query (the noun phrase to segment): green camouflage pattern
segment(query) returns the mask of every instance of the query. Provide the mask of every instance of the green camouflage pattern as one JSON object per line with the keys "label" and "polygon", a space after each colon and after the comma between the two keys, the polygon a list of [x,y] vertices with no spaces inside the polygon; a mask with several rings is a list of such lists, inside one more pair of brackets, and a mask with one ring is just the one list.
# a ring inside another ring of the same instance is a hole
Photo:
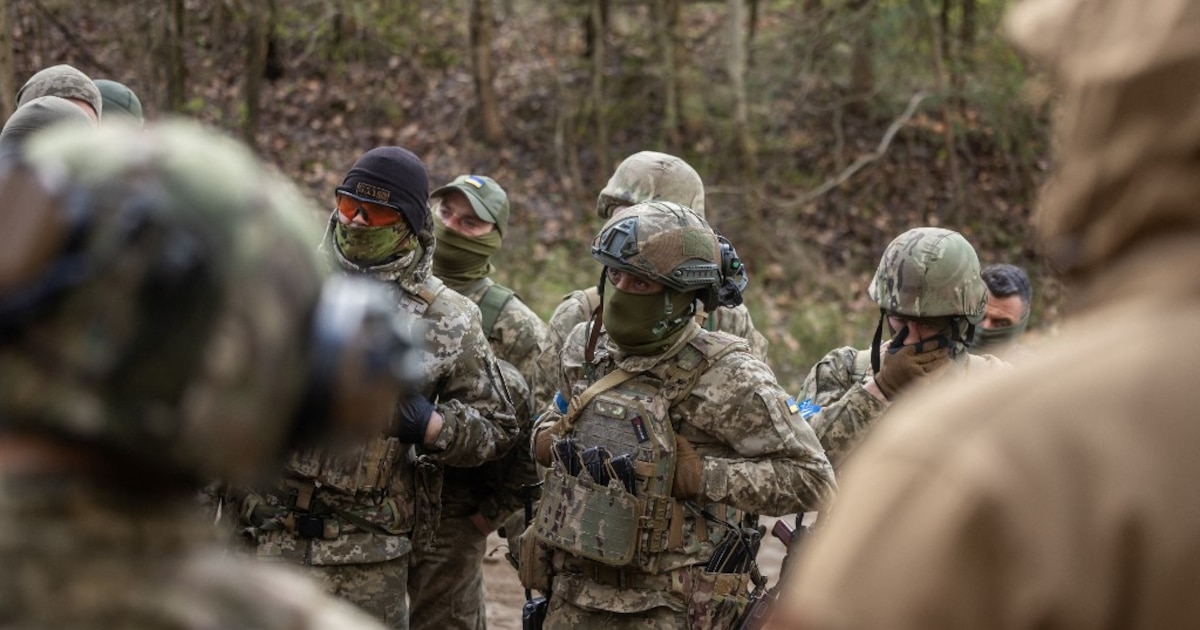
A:
{"label": "green camouflage pattern", "polygon": [[337,593],[338,599],[348,601],[374,617],[374,623],[395,630],[408,630],[410,617],[408,603],[403,595],[408,581],[408,554],[403,554],[396,559],[370,564],[354,564],[315,566],[306,567],[308,573],[330,593]]}
{"label": "green camouflage pattern", "polygon": [[330,596],[295,569],[237,558],[215,545],[213,526],[196,515],[188,497],[130,494],[98,479],[57,473],[42,475],[4,473],[0,478],[0,594],[0,617],[8,628],[38,628],[204,630],[223,628],[293,629],[297,628],[372,629],[383,627],[361,611]]}
{"label": "green camouflage pattern", "polygon": [[410,602],[410,630],[484,630],[486,626],[486,613],[482,566],[487,544],[487,536],[479,531],[468,516],[442,517],[433,544],[416,553],[412,559],[407,585]]}
{"label": "green camouflage pattern", "polygon": [[90,104],[98,120],[102,116],[103,104],[101,92],[88,75],[70,65],[60,64],[40,70],[29,78],[17,93],[17,104],[18,108],[39,97],[49,95],[78,100]]}
{"label": "green camouflage pattern", "polygon": [[[53,129],[32,139],[25,154],[32,168],[87,202],[90,228],[81,255],[95,272],[0,349],[0,409],[9,426],[24,426],[101,444],[152,467],[178,471],[199,478],[246,479],[259,473],[266,462],[275,462],[291,430],[294,410],[307,380],[308,342],[308,319],[325,277],[312,250],[311,207],[291,183],[264,167],[245,147],[213,130],[182,122],[142,130],[125,128]],[[203,264],[204,273],[191,276],[175,290],[162,289],[158,278],[180,260]],[[131,204],[136,202],[142,224],[137,241],[130,238]]]}
{"label": "green camouflage pattern", "polygon": [[947,316],[963,316],[974,325],[982,320],[987,300],[987,288],[980,275],[981,269],[975,250],[961,234],[941,228],[923,227],[909,230],[894,239],[885,250],[875,275],[868,289],[869,296],[885,311],[913,318],[925,318]]}
{"label": "green camouflage pattern", "polygon": [[701,216],[705,217],[703,182],[699,175],[687,162],[673,155],[652,151],[643,151],[631,155],[621,162],[598,197],[596,209],[597,215],[607,220],[611,217],[613,208],[617,206],[632,206],[641,202],[657,200],[670,201],[688,207]]}
{"label": "green camouflage pattern", "polygon": [[[830,461],[837,469],[889,407],[865,389],[864,383],[874,375],[869,362],[870,349],[859,350],[851,347],[842,347],[829,352],[810,370],[798,395],[797,400],[810,400],[822,408],[808,419]],[[963,353],[956,356],[947,369],[960,374],[994,371],[1006,368],[1008,364],[991,355],[971,355]],[[879,352],[887,353],[886,341]]]}
{"label": "green camouflage pattern", "polygon": [[[575,327],[590,320],[591,307],[600,302],[595,286],[567,294],[556,307],[548,322],[543,347],[536,360],[535,399],[537,408],[541,409],[550,404],[557,390],[553,385],[560,361],[559,354],[565,340]],[[746,341],[752,356],[766,363],[769,342],[754,326],[749,311],[744,304],[733,308],[719,307],[713,314],[702,310],[697,314],[697,323],[712,331],[729,333]]]}
{"label": "green camouflage pattern", "polygon": [[[510,363],[517,368],[527,384],[533,385],[536,381],[536,362],[542,351],[547,333],[546,323],[515,294],[504,305],[499,312],[489,338],[493,352],[499,358]],[[463,285],[447,282],[447,285],[479,305],[489,287],[496,284],[491,278],[483,278]]]}
{"label": "green camouflage pattern", "polygon": [[659,282],[676,291],[696,291],[714,286],[720,279],[721,254],[716,236],[705,220],[688,208],[672,202],[652,201],[634,205],[608,220],[592,242],[592,256],[606,267],[617,269]]}
{"label": "green camouflage pattern", "polygon": [[[778,515],[815,510],[836,491],[833,472],[812,429],[795,413],[768,366],[740,348],[717,356],[697,378],[687,395],[669,407],[669,418],[679,434],[689,440],[704,460],[698,502],[757,514]],[[663,552],[659,566],[667,585],[656,588],[617,589],[568,571],[554,577],[554,595],[563,599],[557,610],[609,611],[615,624],[624,622],[624,614],[652,610],[652,614],[676,618],[659,607],[686,614],[688,594],[674,592],[670,586],[680,570],[705,563],[714,549],[710,543],[681,553]],[[597,345],[595,379],[616,367],[635,373],[649,372],[655,378],[679,386],[668,374],[675,362],[666,359],[682,348],[678,346],[658,355],[625,356],[603,333]],[[565,342],[556,388],[577,397],[590,383],[584,363],[587,326],[577,326]],[[690,322],[678,344],[702,347],[722,334],[705,331]],[[698,529],[697,517],[685,510],[684,531]],[[552,605],[547,627],[562,627],[563,620],[554,617],[556,608]]]}

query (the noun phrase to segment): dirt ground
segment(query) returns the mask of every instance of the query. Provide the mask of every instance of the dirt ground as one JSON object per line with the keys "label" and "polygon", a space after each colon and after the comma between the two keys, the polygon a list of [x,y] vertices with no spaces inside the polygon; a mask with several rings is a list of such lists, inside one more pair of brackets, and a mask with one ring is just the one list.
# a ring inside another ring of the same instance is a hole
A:
{"label": "dirt ground", "polygon": [[[521,610],[525,600],[522,588],[515,571],[504,557],[507,547],[506,541],[493,533],[488,542],[489,555],[485,556],[483,567],[487,604],[487,619],[489,630],[521,630]],[[758,560],[760,568],[770,579],[769,585],[775,585],[785,552],[783,544],[771,535],[770,531],[777,519],[764,517],[761,521],[767,528],[767,534],[759,553]]]}

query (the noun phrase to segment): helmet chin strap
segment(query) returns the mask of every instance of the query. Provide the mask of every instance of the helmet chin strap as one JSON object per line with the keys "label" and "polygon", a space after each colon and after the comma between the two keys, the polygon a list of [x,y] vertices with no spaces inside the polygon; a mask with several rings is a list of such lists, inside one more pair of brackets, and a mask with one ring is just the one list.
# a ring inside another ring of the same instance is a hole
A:
{"label": "helmet chin strap", "polygon": [[587,365],[594,365],[595,350],[603,324],[603,314],[604,292],[608,268],[603,266],[597,287],[598,297],[598,304],[592,313],[589,322],[589,330],[588,339],[585,349],[585,361]]}

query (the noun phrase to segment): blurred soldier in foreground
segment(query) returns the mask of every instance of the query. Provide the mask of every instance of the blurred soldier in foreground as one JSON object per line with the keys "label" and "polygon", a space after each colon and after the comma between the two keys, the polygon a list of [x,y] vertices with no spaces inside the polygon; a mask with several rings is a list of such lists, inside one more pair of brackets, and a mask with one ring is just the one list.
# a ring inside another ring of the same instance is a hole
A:
{"label": "blurred soldier in foreground", "polygon": [[[832,350],[812,368],[801,390],[802,409],[822,443],[831,462],[837,468],[890,405],[914,385],[944,377],[948,373],[995,369],[1006,364],[994,357],[967,354],[976,323],[983,317],[986,295],[975,250],[961,234],[946,229],[925,227],[909,230],[892,241],[886,249],[867,293],[879,305],[881,315],[870,350],[845,347]],[[893,336],[888,342],[881,338],[885,325]]]}
{"label": "blurred soldier in foreground", "polygon": [[100,121],[102,109],[102,97],[99,89],[87,75],[70,65],[61,64],[41,70],[30,77],[17,93],[18,108],[37,98],[48,95],[66,98],[79,107],[96,123]]}
{"label": "blurred soldier in foreground", "polygon": [[988,298],[984,316],[976,330],[976,338],[970,349],[975,354],[995,354],[1010,360],[1028,356],[1028,351],[1017,341],[1025,331],[1031,311],[1032,301],[1032,289],[1029,278],[1022,268],[1008,264],[995,264],[983,269],[981,276],[987,288]]}
{"label": "blurred soldier in foreground", "polygon": [[428,177],[422,161],[401,147],[377,147],[360,156],[336,190],[336,204],[321,249],[343,271],[376,279],[396,289],[394,309],[413,315],[424,331],[420,381],[411,393],[396,403],[389,429],[348,449],[315,444],[292,453],[281,485],[247,496],[240,511],[257,543],[259,557],[278,558],[309,566],[334,592],[367,609],[393,628],[408,628],[406,596],[410,563],[419,565],[426,553],[434,553],[433,543],[440,517],[443,474],[446,466],[472,467],[506,455],[520,432],[497,362],[481,329],[479,308],[430,274],[434,246],[433,219],[428,206]]}
{"label": "blurred soldier in foreground", "polygon": [[522,431],[518,442],[504,458],[473,468],[446,467],[441,502],[441,518],[432,550],[424,555],[421,563],[410,568],[409,586],[411,629],[486,628],[482,565],[488,535],[516,513],[515,525],[522,525],[522,488],[538,483],[537,471],[528,448],[533,411],[532,394],[529,387],[545,333],[545,324],[512,290],[495,283],[490,276],[494,269],[490,259],[499,251],[511,212],[506,192],[489,176],[462,175],[431,193],[436,244],[432,272],[448,286],[475,302],[482,312],[482,329],[497,358]]}
{"label": "blurred soldier in foreground", "polygon": [[260,167],[249,151],[211,130],[175,123],[147,131],[55,129],[35,138],[24,155],[0,164],[0,192],[7,227],[0,233],[0,586],[0,624],[24,628],[377,628],[368,616],[326,595],[304,576],[282,568],[235,561],[208,545],[212,527],[194,514],[191,496],[202,480],[214,477],[247,480],[277,468],[290,443],[337,428],[351,435],[378,428],[356,424],[383,415],[401,389],[405,360],[414,361],[403,325],[377,288],[344,279],[325,281],[302,220],[306,206],[294,187]]}
{"label": "blurred soldier in foreground", "polygon": [[95,79],[94,83],[101,93],[102,101],[102,112],[106,123],[117,122],[133,123],[140,126],[144,121],[142,105],[137,95],[128,86],[116,81],[105,79]]}
{"label": "blurred soldier in foreground", "polygon": [[[606,221],[629,206],[648,201],[669,201],[689,208],[705,218],[703,183],[698,173],[682,159],[672,155],[650,151],[642,151],[627,157],[617,168],[597,199],[596,214]],[[550,403],[557,392],[548,384],[555,381],[561,361],[560,352],[566,338],[579,323],[591,320],[600,303],[596,285],[569,293],[556,308],[549,321],[547,338],[538,361],[539,376],[535,388],[535,400],[539,408]],[[750,352],[760,360],[766,362],[768,342],[755,328],[747,308],[741,303],[732,307],[719,307],[711,311],[702,307],[697,310],[697,320],[706,330],[728,332],[747,341]]]}
{"label": "blurred soldier in foreground", "polygon": [[705,331],[695,320],[699,302],[709,309],[737,304],[746,281],[734,250],[695,213],[673,202],[648,202],[634,205],[608,221],[592,243],[592,254],[606,269],[600,288],[601,320],[578,324],[566,341],[557,388],[570,398],[565,412],[552,407],[536,429],[535,452],[539,462],[550,467],[534,524],[523,542],[537,541],[552,550],[546,577],[551,593],[545,628],[730,628],[746,606],[759,543],[758,514],[775,515],[813,510],[834,491],[833,472],[809,426],[803,422],[766,364],[751,355],[744,340],[727,333]]}
{"label": "blurred soldier in foreground", "polygon": [[1200,628],[1200,604],[1194,589],[1200,580],[1199,389],[1196,385],[1195,352],[1200,342],[1200,179],[1197,175],[1200,136],[1200,3],[1193,0],[1058,0],[1015,4],[1007,24],[1015,39],[1057,75],[1061,105],[1058,130],[1059,171],[1041,199],[1038,229],[1072,285],[1078,308],[1059,336],[1015,369],[904,400],[864,445],[847,471],[833,518],[807,549],[775,627],[814,630],[898,629],[1065,630],[1100,628],[1178,630]]}

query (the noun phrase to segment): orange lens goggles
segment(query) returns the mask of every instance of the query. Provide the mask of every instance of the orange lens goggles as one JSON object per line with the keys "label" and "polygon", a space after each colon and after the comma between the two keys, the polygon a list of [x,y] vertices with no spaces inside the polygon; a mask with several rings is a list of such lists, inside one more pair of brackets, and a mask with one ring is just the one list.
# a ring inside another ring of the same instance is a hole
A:
{"label": "orange lens goggles", "polygon": [[380,227],[394,225],[402,221],[403,217],[399,211],[393,208],[372,202],[365,202],[343,195],[337,195],[337,209],[345,218],[352,221],[356,216],[361,216],[367,225],[374,227]]}

